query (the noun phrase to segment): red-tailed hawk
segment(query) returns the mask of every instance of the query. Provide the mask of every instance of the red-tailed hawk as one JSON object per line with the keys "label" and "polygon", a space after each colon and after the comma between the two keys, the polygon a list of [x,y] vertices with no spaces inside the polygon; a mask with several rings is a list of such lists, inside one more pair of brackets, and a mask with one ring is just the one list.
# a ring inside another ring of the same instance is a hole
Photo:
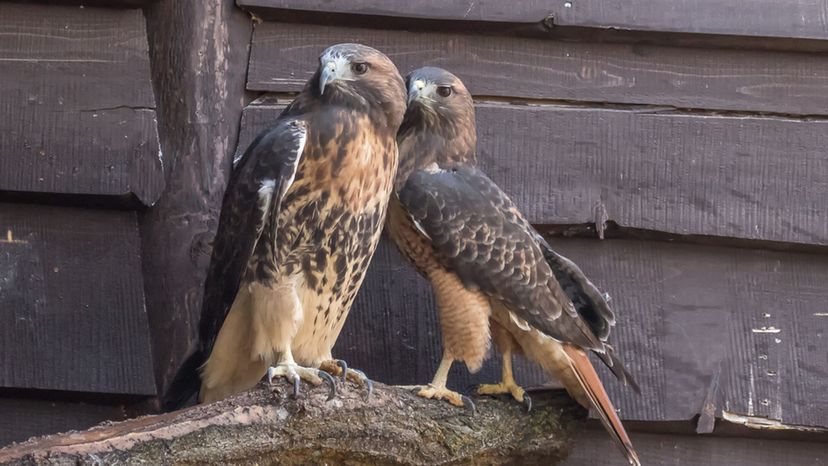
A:
{"label": "red-tailed hawk", "polygon": [[464,361],[471,371],[477,371],[486,355],[491,337],[503,356],[503,378],[500,384],[480,386],[480,394],[511,394],[517,401],[530,402],[523,389],[516,384],[511,371],[511,354],[523,354],[563,383],[571,395],[585,407],[593,408],[632,464],[638,464],[638,457],[588,357],[588,350],[596,354],[622,382],[636,386],[605,341],[615,318],[604,297],[574,263],[553,251],[545,239],[527,222],[506,194],[475,166],[476,133],[473,100],[461,81],[449,72],[435,68],[421,68],[407,76],[409,106],[398,136],[401,160],[387,223],[388,233],[405,256],[429,279],[435,292],[444,345],[443,359],[431,384],[418,392],[423,397],[444,399],[460,407],[470,401],[445,387],[452,361]]}
{"label": "red-tailed hawk", "polygon": [[198,390],[200,402],[215,401],[252,387],[264,377],[284,376],[293,383],[298,394],[300,378],[315,385],[327,380],[334,394],[334,383],[327,371],[367,382],[362,374],[333,359],[331,353],[380,237],[399,157],[395,137],[405,111],[406,92],[397,68],[384,54],[360,44],[340,44],[329,47],[321,54],[317,71],[297,97],[267,129],[259,135],[236,162],[226,191],[205,285],[198,346],[179,371],[164,401],[167,408],[179,406]]}

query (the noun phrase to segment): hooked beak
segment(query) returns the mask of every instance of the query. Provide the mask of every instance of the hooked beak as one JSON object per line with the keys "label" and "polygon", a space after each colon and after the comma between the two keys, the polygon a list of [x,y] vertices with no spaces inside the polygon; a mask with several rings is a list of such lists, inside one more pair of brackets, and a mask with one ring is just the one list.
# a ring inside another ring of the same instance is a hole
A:
{"label": "hooked beak", "polygon": [[326,86],[337,79],[336,69],[334,61],[330,61],[325,64],[322,68],[320,75],[319,82],[319,89],[320,95],[323,95]]}
{"label": "hooked beak", "polygon": [[408,104],[410,105],[413,101],[418,99],[421,95],[422,90],[425,88],[425,82],[422,80],[416,80],[411,83],[408,95]]}

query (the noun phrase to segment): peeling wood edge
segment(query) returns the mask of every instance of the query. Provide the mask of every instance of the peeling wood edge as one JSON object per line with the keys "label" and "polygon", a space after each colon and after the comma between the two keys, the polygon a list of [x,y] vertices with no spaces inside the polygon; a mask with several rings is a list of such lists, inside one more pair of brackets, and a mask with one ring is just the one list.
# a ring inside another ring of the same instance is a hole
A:
{"label": "peeling wood edge", "polygon": [[828,433],[828,428],[809,426],[790,424],[786,424],[781,421],[763,417],[755,416],[749,416],[722,410],[722,420],[735,424],[742,425],[749,428],[756,429],[783,431],[793,431],[815,433]]}

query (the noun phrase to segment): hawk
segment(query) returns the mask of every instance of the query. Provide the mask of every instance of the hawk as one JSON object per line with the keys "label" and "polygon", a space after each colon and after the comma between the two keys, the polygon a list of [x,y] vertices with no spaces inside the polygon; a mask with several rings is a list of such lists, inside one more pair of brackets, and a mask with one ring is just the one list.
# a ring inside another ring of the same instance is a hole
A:
{"label": "hawk", "polygon": [[431,283],[435,294],[444,347],[442,360],[431,384],[420,389],[419,396],[446,400],[461,407],[471,401],[445,387],[451,363],[462,360],[472,372],[480,368],[492,339],[503,358],[502,382],[479,387],[479,394],[509,394],[520,402],[532,403],[513,378],[511,360],[513,354],[521,354],[540,365],[547,373],[561,380],[570,394],[583,406],[595,409],[602,422],[632,464],[638,464],[638,457],[586,352],[594,352],[623,383],[638,387],[605,342],[615,319],[606,299],[573,262],[558,254],[527,221],[504,192],[475,167],[476,133],[473,101],[464,85],[455,75],[438,68],[420,68],[407,76],[408,109],[397,137],[401,159],[386,226],[387,231],[400,250]]}
{"label": "hawk", "polygon": [[198,390],[200,402],[212,402],[249,388],[265,377],[283,376],[294,384],[294,394],[299,393],[300,379],[315,385],[329,383],[332,397],[336,387],[328,372],[371,384],[363,374],[332,358],[332,351],[379,240],[399,159],[395,136],[405,114],[406,90],[396,66],[378,50],[359,44],[341,44],[328,47],[320,56],[318,69],[297,97],[267,129],[259,134],[235,163],[224,198],[205,285],[197,348],[180,368],[164,400],[168,410],[180,406]]}

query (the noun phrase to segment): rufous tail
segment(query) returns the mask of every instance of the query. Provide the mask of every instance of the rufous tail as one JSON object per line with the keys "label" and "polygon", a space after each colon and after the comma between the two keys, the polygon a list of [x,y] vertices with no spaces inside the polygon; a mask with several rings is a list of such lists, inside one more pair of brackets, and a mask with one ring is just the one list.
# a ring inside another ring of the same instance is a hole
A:
{"label": "rufous tail", "polygon": [[602,423],[614,441],[619,447],[632,465],[637,466],[641,464],[629,438],[611,402],[605,389],[587,355],[583,350],[571,345],[562,345],[577,379],[590,401],[593,408],[597,411]]}

